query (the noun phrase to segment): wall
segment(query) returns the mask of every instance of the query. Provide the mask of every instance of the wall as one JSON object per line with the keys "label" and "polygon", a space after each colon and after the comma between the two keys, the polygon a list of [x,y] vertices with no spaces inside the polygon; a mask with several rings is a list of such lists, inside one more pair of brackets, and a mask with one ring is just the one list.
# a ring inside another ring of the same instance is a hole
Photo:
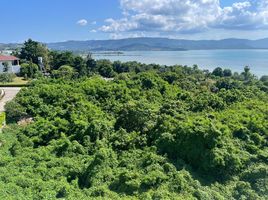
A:
{"label": "wall", "polygon": [[[12,61],[7,61],[10,67],[9,72],[15,73],[19,73],[20,71],[20,66],[19,65],[17,66],[12,66]],[[2,73],[4,68],[4,62],[1,62],[0,60],[0,73]]]}

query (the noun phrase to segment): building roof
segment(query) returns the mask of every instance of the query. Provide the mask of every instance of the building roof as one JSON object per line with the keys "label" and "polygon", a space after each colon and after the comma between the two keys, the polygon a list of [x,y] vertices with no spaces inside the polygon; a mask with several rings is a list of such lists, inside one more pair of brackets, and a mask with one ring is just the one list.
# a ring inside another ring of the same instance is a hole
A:
{"label": "building roof", "polygon": [[0,61],[11,61],[18,60],[20,59],[14,56],[10,56],[0,55]]}

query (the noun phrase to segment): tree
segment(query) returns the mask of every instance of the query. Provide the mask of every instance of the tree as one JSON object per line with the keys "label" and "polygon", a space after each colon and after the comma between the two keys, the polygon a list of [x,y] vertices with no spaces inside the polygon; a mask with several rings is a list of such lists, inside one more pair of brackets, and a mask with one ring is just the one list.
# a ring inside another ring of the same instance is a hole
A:
{"label": "tree", "polygon": [[244,68],[244,72],[241,73],[241,74],[244,78],[245,81],[251,80],[254,76],[252,75],[250,71],[250,67],[249,66],[245,66]]}
{"label": "tree", "polygon": [[198,65],[196,64],[193,65],[193,70],[196,71],[198,70]]}
{"label": "tree", "polygon": [[61,66],[58,70],[53,70],[52,73],[55,78],[65,78],[69,79],[74,77],[76,73],[73,67],[66,65]]}
{"label": "tree", "polygon": [[25,41],[20,53],[19,58],[26,61],[31,62],[35,63],[33,64],[38,64],[38,57],[42,57],[45,68],[47,69],[49,68],[48,63],[49,65],[49,52],[46,46],[38,42],[37,42],[30,39],[26,41]]}
{"label": "tree", "polygon": [[97,63],[96,62],[92,57],[90,53],[87,57],[86,61],[87,73],[88,75],[94,72],[96,72],[96,67]]}
{"label": "tree", "polygon": [[115,124],[115,129],[118,130],[122,128],[129,132],[136,131],[140,131],[142,132],[148,130],[149,125],[150,121],[153,117],[153,113],[150,109],[150,106],[148,105],[144,102],[134,103],[136,102],[129,102],[128,104],[124,106],[122,110],[119,113],[118,119],[117,120]]}
{"label": "tree", "polygon": [[232,76],[232,71],[229,69],[224,69],[223,71],[223,75],[224,77],[228,77]]}
{"label": "tree", "polygon": [[110,78],[115,76],[115,72],[113,70],[112,63],[108,60],[101,60],[97,62],[97,68],[100,75],[104,77]]}
{"label": "tree", "polygon": [[114,62],[113,63],[113,70],[118,73],[123,73],[124,71],[124,69],[121,62],[120,61],[116,61]]}
{"label": "tree", "polygon": [[76,70],[78,73],[80,77],[86,76],[88,75],[86,62],[85,61],[82,57],[78,56],[74,58],[74,63],[73,65]]}
{"label": "tree", "polygon": [[25,63],[21,64],[21,67],[20,72],[21,76],[23,76],[29,78],[35,78],[39,70],[38,67],[38,65],[32,62],[28,62],[30,63]]}
{"label": "tree", "polygon": [[268,77],[266,74],[264,77],[263,75],[260,79],[261,82],[265,85],[263,89],[266,91],[268,91]]}
{"label": "tree", "polygon": [[69,51],[63,52],[52,51],[49,53],[50,59],[50,65],[52,70],[56,70],[60,67],[64,65],[68,65],[74,67],[74,61],[75,57],[73,53]]}
{"label": "tree", "polygon": [[212,75],[216,76],[223,77],[223,72],[222,68],[218,67],[214,69],[212,73]]}
{"label": "tree", "polygon": [[268,82],[268,75],[265,75],[261,77],[260,80],[260,81],[264,82]]}

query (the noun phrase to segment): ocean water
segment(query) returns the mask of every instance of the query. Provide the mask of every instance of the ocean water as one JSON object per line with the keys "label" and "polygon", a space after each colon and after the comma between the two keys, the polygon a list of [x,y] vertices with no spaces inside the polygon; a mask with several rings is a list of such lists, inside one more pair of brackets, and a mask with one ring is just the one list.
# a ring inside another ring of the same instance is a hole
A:
{"label": "ocean water", "polygon": [[249,66],[252,73],[259,77],[263,75],[268,75],[268,50],[191,50],[189,51],[132,51],[122,52],[122,54],[99,52],[94,53],[93,56],[96,59],[108,59],[114,61],[118,60],[123,61],[136,61],[149,64],[154,63],[162,65],[185,65],[192,66],[196,63],[200,69],[207,69],[211,71],[217,67],[228,68],[235,72],[242,72],[245,66]]}

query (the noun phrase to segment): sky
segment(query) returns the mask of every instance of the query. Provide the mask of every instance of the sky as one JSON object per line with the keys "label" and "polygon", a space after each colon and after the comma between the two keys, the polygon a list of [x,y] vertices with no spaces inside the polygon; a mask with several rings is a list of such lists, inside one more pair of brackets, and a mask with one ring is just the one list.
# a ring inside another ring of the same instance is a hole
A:
{"label": "sky", "polygon": [[163,37],[183,39],[213,39],[236,38],[258,39],[268,37],[268,0],[0,0],[1,5],[0,20],[0,43],[5,43],[22,42],[30,38],[43,42],[55,42],[71,40],[112,39],[116,39],[132,37]]}

